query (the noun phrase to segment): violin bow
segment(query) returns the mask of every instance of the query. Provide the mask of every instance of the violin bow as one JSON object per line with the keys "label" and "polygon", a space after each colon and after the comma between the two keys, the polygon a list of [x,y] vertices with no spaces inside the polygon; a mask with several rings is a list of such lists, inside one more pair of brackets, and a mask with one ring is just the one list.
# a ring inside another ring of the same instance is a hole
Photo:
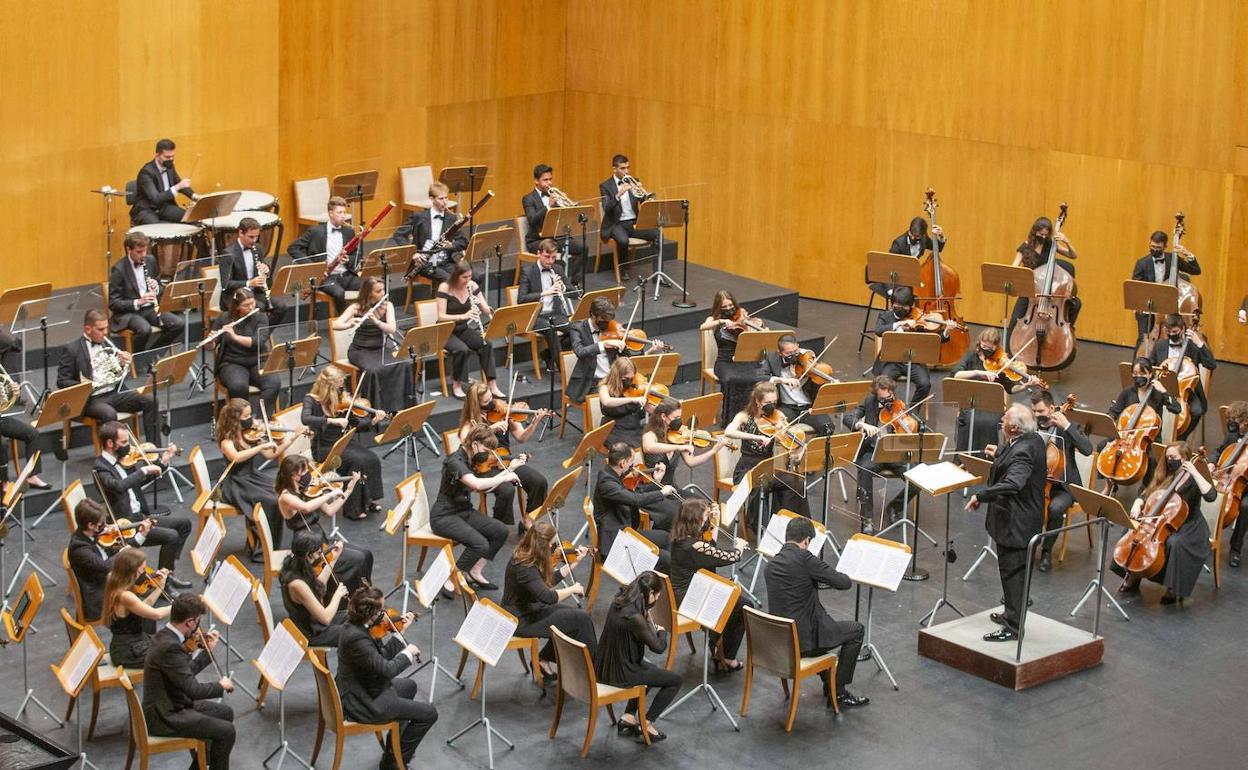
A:
{"label": "violin bow", "polygon": [[124,538],[121,537],[121,530],[105,489],[101,481],[98,471],[91,469],[92,476],[97,488],[101,493],[101,497],[109,520],[112,526],[117,530],[118,538],[124,542]]}
{"label": "violin bow", "polygon": [[656,376],[662,360],[661,356],[656,359],[656,360],[650,376],[647,381],[647,385],[642,397],[647,400],[647,401],[653,386],[655,376]]}
{"label": "violin bow", "polygon": [[810,373],[814,370],[816,364],[818,364],[823,356],[839,338],[837,334],[832,340],[828,342],[818,355],[815,356],[814,360],[808,370],[799,379],[799,388],[802,382],[810,377]]}
{"label": "violin bow", "polygon": [[264,399],[260,399],[259,404],[265,429],[266,438],[268,442],[273,443],[273,440],[269,424],[267,413],[267,409],[263,400]]}
{"label": "violin bow", "polygon": [[[1036,340],[1034,336],[1015,353],[1002,364],[1001,371],[1004,371],[1021,356],[1021,354],[1029,348]],[[1029,372],[1028,376],[1032,376]]]}
{"label": "violin bow", "polygon": [[902,412],[901,414],[895,416],[882,426],[879,426],[880,430],[883,430],[911,412],[934,397],[934,393],[929,395]]}

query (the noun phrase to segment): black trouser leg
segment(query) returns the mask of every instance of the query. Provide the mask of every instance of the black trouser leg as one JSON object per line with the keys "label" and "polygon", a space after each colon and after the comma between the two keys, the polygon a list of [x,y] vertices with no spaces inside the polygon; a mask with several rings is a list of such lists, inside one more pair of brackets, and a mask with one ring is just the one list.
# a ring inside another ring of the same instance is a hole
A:
{"label": "black trouser leg", "polygon": [[[0,417],[0,437],[7,439],[15,439],[23,444],[24,457],[29,458],[35,449],[39,438],[39,432],[25,420],[13,417]],[[7,459],[7,442],[0,441],[0,451],[4,452]],[[35,464],[34,472],[38,473],[41,468],[41,461]],[[14,460],[15,466],[19,464],[19,460],[15,456]]]}
{"label": "black trouser leg", "polygon": [[[1066,513],[1073,504],[1074,500],[1072,493],[1063,487],[1054,487],[1050,496],[1048,512],[1048,519],[1045,529],[1052,530],[1060,528],[1066,524]],[[1046,536],[1042,543],[1042,553],[1051,553],[1058,536],[1055,534]]]}
{"label": "black trouser leg", "polygon": [[998,563],[1004,598],[1004,619],[1008,628],[1017,632],[1022,605],[1026,565],[1029,551],[1026,547],[1015,548],[997,544]]}
{"label": "black trouser leg", "polygon": [[[680,689],[682,680],[679,674],[645,662],[642,669],[631,684],[641,684],[646,685],[647,706],[646,711],[648,721],[652,721],[666,710],[675,699]],[[636,714],[638,709],[638,699],[633,699],[628,702],[625,713]],[[668,644],[674,644],[679,640],[671,638]],[[659,692],[653,692],[657,688]]]}
{"label": "black trouser leg", "polygon": [[[399,722],[400,728],[400,751],[405,763],[409,762],[424,737],[438,719],[438,713],[435,707],[425,702],[416,700],[417,688],[415,680],[403,677],[393,679],[395,697],[387,696],[387,702],[383,707],[387,715]],[[383,770],[395,770],[396,764],[388,743],[383,748],[383,756],[379,767]]]}
{"label": "black trouser leg", "polygon": [[190,520],[182,517],[168,516],[160,519],[160,525],[152,528],[144,541],[145,546],[159,546],[158,567],[173,571],[186,541],[189,537],[192,528]]}

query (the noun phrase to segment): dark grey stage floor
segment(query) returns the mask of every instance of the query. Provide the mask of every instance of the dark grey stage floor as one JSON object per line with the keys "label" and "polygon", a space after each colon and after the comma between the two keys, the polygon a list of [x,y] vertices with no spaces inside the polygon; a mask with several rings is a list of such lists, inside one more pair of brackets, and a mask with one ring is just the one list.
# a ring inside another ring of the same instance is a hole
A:
{"label": "dark grey stage floor", "polygon": [[[795,767],[998,767],[1147,766],[1243,767],[1248,740],[1241,731],[1245,676],[1240,656],[1248,606],[1248,574],[1228,569],[1220,591],[1206,575],[1184,606],[1160,607],[1158,586],[1146,586],[1143,595],[1125,603],[1130,623],[1111,612],[1104,613],[1105,662],[1098,668],[1018,694],[915,655],[918,622],[940,595],[940,553],[923,543],[918,560],[935,578],[923,583],[904,583],[896,594],[876,597],[875,640],[901,687],[895,692],[872,662],[861,663],[852,689],[872,699],[871,705],[836,718],[807,690],[792,734],[783,732],[784,703],[778,681],[761,677],[755,684],[749,715],[738,734],[700,699],[659,724],[670,740],[646,750],[600,723],[588,762],[601,767],[686,768],[762,766]],[[496,744],[496,766],[503,768],[576,765],[586,718],[583,707],[567,707],[558,738],[548,740],[552,701],[525,678],[514,655],[489,674],[488,703],[493,725],[518,744],[513,752]],[[436,691],[440,719],[417,754],[412,767],[480,768],[486,765],[485,740],[479,731],[448,748],[444,739],[477,718],[478,705],[442,679]],[[968,614],[996,604],[1000,592],[994,564],[988,563],[966,582],[959,578],[985,540],[982,516],[955,513],[952,531],[957,558],[950,598]],[[66,705],[48,666],[64,654],[67,642],[56,610],[65,599],[61,587],[48,587],[48,600],[29,643],[31,684],[44,702],[60,713]],[[1035,580],[1036,612],[1064,620],[1093,573],[1092,557],[1082,537],[1072,538],[1066,562]],[[1054,385],[1062,393],[1075,390],[1083,402],[1103,408],[1117,390],[1116,363],[1127,351],[1081,342],[1079,359]],[[832,360],[839,374],[861,372],[870,361],[853,350],[862,309],[802,300],[800,325],[828,337],[842,335]],[[259,712],[247,695],[237,692],[225,700],[235,709],[239,737],[233,756],[235,768],[256,768],[277,742],[277,698]],[[89,745],[90,758],[103,769],[123,766],[127,742],[124,698],[116,691],[103,695],[98,735]],[[307,665],[295,673],[286,698],[287,728],[292,747],[305,757],[310,751],[316,723],[316,695]],[[346,535],[376,553],[376,581],[387,588],[397,566],[398,546],[370,523],[345,522]],[[66,539],[59,512],[36,530],[32,554],[63,583],[58,557]],[[12,646],[0,652],[1,709],[11,713],[21,698],[21,654]],[[1243,367],[1222,365],[1210,398],[1216,405],[1243,394]],[[440,611],[436,651],[453,663],[459,649],[449,640],[463,615],[457,606]],[[553,478],[576,437],[534,446],[535,464]],[[374,768],[379,751],[368,738],[350,738],[342,768]],[[258,654],[258,629],[244,608],[231,639],[249,658]],[[712,675],[713,684],[735,714],[740,707],[742,676]],[[32,707],[27,720],[55,740],[73,745],[72,723],[62,730]],[[854,592],[826,592],[824,602],[836,618],[854,615]],[[683,642],[676,666],[690,688],[699,680],[699,661]],[[833,515],[830,526],[842,539],[854,530],[850,520]],[[401,462],[396,455],[385,463],[388,485],[400,479]],[[430,655],[427,623],[418,623],[411,636]],[[226,549],[242,548],[242,525],[233,520]],[[939,537],[935,506],[924,508],[924,526]],[[427,454],[423,459],[432,489],[441,464]],[[185,767],[184,757],[157,759],[155,767]],[[1090,606],[1069,622],[1090,628]],[[238,678],[254,686],[254,669],[244,664]],[[6,547],[9,571],[17,558],[13,536]],[[676,387],[678,396],[696,395],[696,384]],[[571,535],[579,521],[567,515],[564,534]],[[1220,438],[1220,426],[1209,426],[1209,444]],[[488,573],[501,582],[501,558]],[[696,480],[708,487],[709,470],[699,470]],[[201,425],[188,438],[207,442]],[[594,620],[601,623],[606,601],[600,601]],[[615,589],[609,580],[600,599],[608,599]],[[427,693],[429,670],[418,676]]]}

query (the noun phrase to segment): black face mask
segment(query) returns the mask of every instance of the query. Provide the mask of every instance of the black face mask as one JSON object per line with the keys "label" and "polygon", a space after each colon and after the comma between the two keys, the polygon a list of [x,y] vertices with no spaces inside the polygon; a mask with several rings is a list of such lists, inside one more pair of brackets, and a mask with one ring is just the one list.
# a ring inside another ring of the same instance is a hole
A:
{"label": "black face mask", "polygon": [[732,319],[735,315],[736,311],[734,310],[736,309],[726,310],[721,309],[720,314],[720,318],[725,319]]}
{"label": "black face mask", "polygon": [[249,417],[239,421],[240,425],[244,430],[252,428],[254,423],[254,417]]}
{"label": "black face mask", "polygon": [[471,457],[471,461],[474,466],[484,464],[490,457],[490,453],[483,451],[474,453]]}
{"label": "black face mask", "polygon": [[997,351],[995,349],[991,350],[980,348],[980,353],[983,358],[987,359],[993,357]]}
{"label": "black face mask", "polygon": [[1141,389],[1148,386],[1149,382],[1149,378],[1146,376],[1133,376],[1133,382],[1135,387]]}
{"label": "black face mask", "polygon": [[1176,345],[1181,344],[1184,336],[1183,332],[1182,332],[1168,334],[1168,338],[1171,343]]}
{"label": "black face mask", "polygon": [[1177,459],[1166,457],[1166,468],[1168,473],[1172,475],[1176,473],[1182,466],[1182,461]]}
{"label": "black face mask", "polygon": [[1231,420],[1227,422],[1227,431],[1231,433],[1238,433],[1240,429],[1239,422]]}
{"label": "black face mask", "polygon": [[609,327],[610,321],[596,320],[595,323],[597,328],[600,332],[605,331]]}
{"label": "black face mask", "polygon": [[909,316],[911,312],[911,308],[907,307],[894,306],[893,311],[896,317],[901,318]]}
{"label": "black face mask", "polygon": [[777,410],[777,405],[774,403],[769,403],[764,405],[763,404],[761,411],[763,415],[769,417],[773,415]]}
{"label": "black face mask", "polygon": [[797,362],[799,358],[799,354],[792,354],[790,355],[783,355],[781,358],[783,365],[787,367],[794,366]]}
{"label": "black face mask", "polygon": [[877,398],[879,405],[883,408],[887,408],[891,406],[895,397],[889,396],[887,397],[879,397]]}
{"label": "black face mask", "polygon": [[305,473],[298,479],[298,489],[302,492],[307,490],[311,483],[311,473]]}
{"label": "black face mask", "polygon": [[130,454],[131,449],[131,445],[128,443],[124,445],[119,445],[116,447],[115,454],[116,457],[121,458],[126,456]]}
{"label": "black face mask", "polygon": [[490,412],[494,406],[494,401],[492,400],[482,405],[481,404],[480,409],[483,414]]}
{"label": "black face mask", "polygon": [[683,422],[682,418],[676,418],[671,420],[668,426],[669,430],[674,431],[680,430],[683,426]]}
{"label": "black face mask", "polygon": [[1038,426],[1043,427],[1047,427],[1052,423],[1051,416],[1046,415],[1044,416],[1036,415],[1036,419]]}

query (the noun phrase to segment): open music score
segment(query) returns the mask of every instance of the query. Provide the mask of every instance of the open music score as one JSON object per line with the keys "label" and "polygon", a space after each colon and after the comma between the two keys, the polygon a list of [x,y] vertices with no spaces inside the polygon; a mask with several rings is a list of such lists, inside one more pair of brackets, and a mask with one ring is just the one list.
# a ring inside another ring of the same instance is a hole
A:
{"label": "open music score", "polygon": [[225,536],[225,526],[220,512],[216,512],[203,519],[203,525],[191,554],[192,565],[197,575],[204,576],[210,568],[216,557],[219,547]]}
{"label": "open music score", "polygon": [[105,646],[96,633],[94,627],[88,625],[78,636],[59,665],[53,662],[50,667],[64,692],[71,697],[77,696],[102,659],[106,650]]}
{"label": "open music score", "polygon": [[254,576],[245,568],[235,555],[230,554],[221,564],[203,595],[204,604],[220,622],[226,625],[232,625],[241,607],[247,600],[256,583]]}
{"label": "open music score", "polygon": [[602,567],[603,571],[622,584],[631,583],[640,574],[654,569],[659,557],[659,548],[632,528],[628,527],[619,532],[613,542],[612,547]]}
{"label": "open music score", "polygon": [[911,548],[904,544],[859,533],[847,540],[835,569],[857,583],[896,592],[911,559]]}
{"label": "open music score", "polygon": [[426,571],[416,583],[416,592],[418,600],[427,608],[431,607],[438,597],[441,588],[451,576],[454,569],[454,561],[450,544],[447,544],[437,551]]}
{"label": "open music score", "polygon": [[924,491],[933,496],[937,496],[961,489],[977,482],[978,477],[968,472],[952,462],[944,461],[937,463],[927,463],[916,465],[904,474],[906,478]]}
{"label": "open music score", "polygon": [[[786,541],[788,523],[794,519],[807,518],[783,508],[771,517],[758,545],[758,551],[769,558],[775,556],[781,549]],[[807,550],[815,556],[820,556],[828,538],[826,527],[822,523],[809,519],[813,525],[816,533],[809,543]]]}
{"label": "open music score", "polygon": [[287,681],[307,652],[307,640],[288,617],[276,625],[273,633],[258,658],[252,661],[255,666],[274,689],[283,691]]}
{"label": "open music score", "polygon": [[751,477],[747,474],[733,489],[721,512],[720,525],[722,529],[732,526],[737,519],[739,513],[747,503],[752,489]]}
{"label": "open music score", "polygon": [[491,667],[496,665],[518,625],[518,620],[504,609],[487,598],[481,597],[470,609],[453,641]]}
{"label": "open music score", "polygon": [[701,568],[693,577],[679,608],[679,614],[695,621],[705,628],[719,633],[723,630],[741,589],[741,585]]}

